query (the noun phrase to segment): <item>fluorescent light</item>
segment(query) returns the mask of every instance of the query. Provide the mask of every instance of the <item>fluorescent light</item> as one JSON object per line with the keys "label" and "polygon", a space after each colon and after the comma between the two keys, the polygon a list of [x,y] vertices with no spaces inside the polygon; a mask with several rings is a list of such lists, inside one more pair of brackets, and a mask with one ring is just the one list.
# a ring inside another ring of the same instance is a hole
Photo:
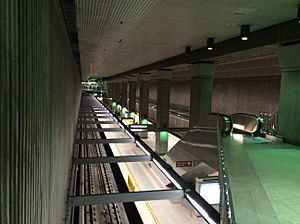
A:
{"label": "fluorescent light", "polygon": [[131,131],[136,132],[140,132],[145,131],[145,129],[139,128],[134,128],[136,129],[131,128]]}
{"label": "fluorescent light", "polygon": [[134,128],[132,129],[136,128],[140,128],[147,129],[147,125],[131,125],[130,128]]}
{"label": "fluorescent light", "polygon": [[162,166],[156,159],[153,159],[153,161],[156,165],[164,174],[175,186],[176,188],[181,189],[182,189],[182,186],[172,177],[171,176]]}
{"label": "fluorescent light", "polygon": [[214,38],[207,38],[207,50],[212,51],[214,46]]}
{"label": "fluorescent light", "polygon": [[300,5],[298,5],[297,18],[299,25],[300,23]]}
{"label": "fluorescent light", "polygon": [[134,139],[134,136],[127,130],[124,131],[129,135],[130,138]]}
{"label": "fluorescent light", "polygon": [[242,25],[241,28],[240,32],[240,36],[243,41],[247,41],[248,40],[248,36],[250,32],[250,25]]}
{"label": "fluorescent light", "polygon": [[188,200],[194,207],[204,218],[208,223],[213,224],[218,224],[212,220],[209,216],[207,212],[188,194],[186,194],[186,196]]}
{"label": "fluorescent light", "polygon": [[245,128],[245,126],[243,125],[237,124],[233,124],[233,128],[239,129],[240,130],[244,130]]}
{"label": "fluorescent light", "polygon": [[243,141],[243,135],[241,134],[234,134],[232,135],[233,139],[237,140],[237,141],[242,143]]}
{"label": "fluorescent light", "polygon": [[219,204],[220,200],[220,187],[218,182],[211,182],[207,181],[205,182],[201,182],[200,189],[200,195],[210,204]]}
{"label": "fluorescent light", "polygon": [[137,146],[141,148],[144,153],[149,156],[151,155],[149,151],[148,153],[148,149],[147,151],[142,144],[138,141],[136,141]]}

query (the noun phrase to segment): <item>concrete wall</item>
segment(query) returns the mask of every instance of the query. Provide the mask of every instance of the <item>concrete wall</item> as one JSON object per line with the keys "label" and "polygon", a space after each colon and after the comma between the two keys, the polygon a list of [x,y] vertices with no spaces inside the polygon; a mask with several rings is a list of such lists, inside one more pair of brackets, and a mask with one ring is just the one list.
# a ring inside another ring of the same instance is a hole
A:
{"label": "concrete wall", "polygon": [[[185,81],[177,82],[171,81],[170,92],[170,103],[173,104],[177,104],[183,106],[189,106],[190,102],[190,91],[191,85],[190,81],[186,80]],[[157,99],[157,82],[153,81],[155,82],[151,82],[149,88],[149,99],[152,100],[156,101]]]}
{"label": "concrete wall", "polygon": [[25,1],[9,0],[2,0],[0,6],[1,22],[0,43],[1,63],[0,90],[0,224],[6,224],[10,223],[17,224],[53,224],[61,223],[65,214],[66,191],[71,160],[72,146],[75,127],[80,99],[80,77],[74,64],[59,6],[58,1],[36,0]]}
{"label": "concrete wall", "polygon": [[280,102],[279,119],[279,133],[283,138],[287,142],[300,146],[300,82],[300,64],[299,60],[300,52],[300,44],[297,44],[279,48],[278,52],[279,56],[281,71],[282,78],[281,85]]}
{"label": "concrete wall", "polygon": [[224,113],[230,115],[234,113],[242,113],[257,114],[260,112],[268,112],[273,113],[278,111],[279,104],[280,82],[280,76],[269,76],[265,77],[255,77],[235,78],[231,79],[227,78],[221,79],[215,79],[213,85],[212,108],[212,112]]}
{"label": "concrete wall", "polygon": [[260,112],[266,112],[273,113],[278,111],[279,106],[280,84],[280,69],[277,55],[267,55],[258,57],[228,62],[220,63],[217,68],[214,80],[212,102],[212,112],[217,112],[226,114],[241,113],[257,114]]}
{"label": "concrete wall", "polygon": [[[218,64],[216,73],[214,77],[213,88],[211,111],[225,114],[242,113],[257,114],[260,112],[264,112],[273,113],[278,111],[279,109],[280,81],[281,83],[280,69],[277,55],[266,55],[247,59],[225,62]],[[170,95],[170,103],[176,106],[177,105],[182,108],[189,108],[190,104],[191,80],[173,81],[171,82]],[[149,88],[149,99],[156,101],[157,96],[156,91],[156,82],[151,80]],[[155,112],[149,108],[149,117],[155,120]],[[186,71],[181,74],[181,76],[188,76]],[[139,90],[137,87],[137,97],[139,97]]]}
{"label": "concrete wall", "polygon": [[282,79],[281,87],[282,89],[280,99],[279,125],[279,135],[283,136],[284,140],[290,143],[300,146],[300,88],[300,68],[296,71],[288,72],[283,72]]}
{"label": "concrete wall", "polygon": [[149,86],[149,98],[150,102],[152,100],[156,101],[157,99],[157,82],[155,81],[153,82],[151,82]]}
{"label": "concrete wall", "polygon": [[[272,113],[278,111],[279,106],[280,84],[280,70],[277,55],[269,55],[249,59],[239,60],[219,64],[214,79],[211,111],[227,114],[240,113],[258,114],[260,112],[268,112]],[[190,92],[191,85],[190,81],[171,82],[170,103],[180,105],[185,107],[189,107],[190,101]]]}
{"label": "concrete wall", "polygon": [[191,82],[189,81],[183,81],[179,82],[171,82],[170,95],[170,103],[173,104],[177,104],[185,107],[189,107],[190,105],[190,100]]}

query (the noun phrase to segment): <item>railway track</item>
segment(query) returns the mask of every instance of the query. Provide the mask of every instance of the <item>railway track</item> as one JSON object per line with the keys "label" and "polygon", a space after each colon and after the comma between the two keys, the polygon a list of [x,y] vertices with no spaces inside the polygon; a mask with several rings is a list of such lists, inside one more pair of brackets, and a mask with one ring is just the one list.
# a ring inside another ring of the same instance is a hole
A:
{"label": "railway track", "polygon": [[[80,164],[78,170],[80,178],[79,193],[81,195],[104,194],[108,194],[115,193],[119,192],[113,174],[110,164],[99,164]],[[79,223],[75,218],[73,224],[125,224],[129,223],[124,207],[122,203],[111,203],[109,204],[102,204],[96,205],[82,206],[79,210]],[[79,157],[103,157],[107,156],[104,146],[100,144],[93,145],[91,144],[87,145],[83,144],[78,147],[78,153]],[[93,132],[91,133],[80,133],[78,137],[81,139],[100,139],[101,137],[99,133]],[[80,128],[96,128],[96,125],[86,124],[80,124]],[[91,119],[88,120],[92,121]]]}

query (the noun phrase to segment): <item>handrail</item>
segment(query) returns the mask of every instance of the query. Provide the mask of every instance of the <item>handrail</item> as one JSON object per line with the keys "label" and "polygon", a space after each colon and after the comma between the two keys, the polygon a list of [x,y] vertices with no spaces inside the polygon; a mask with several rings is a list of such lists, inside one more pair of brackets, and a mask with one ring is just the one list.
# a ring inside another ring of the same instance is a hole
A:
{"label": "handrail", "polygon": [[222,136],[221,137],[220,132],[219,115],[217,115],[217,141],[219,161],[219,173],[220,195],[220,203],[221,223],[224,224],[234,224],[236,223],[235,218],[233,204],[231,192],[230,188],[230,184],[228,176],[227,167],[227,163],[225,158],[223,149],[221,144],[221,140]]}

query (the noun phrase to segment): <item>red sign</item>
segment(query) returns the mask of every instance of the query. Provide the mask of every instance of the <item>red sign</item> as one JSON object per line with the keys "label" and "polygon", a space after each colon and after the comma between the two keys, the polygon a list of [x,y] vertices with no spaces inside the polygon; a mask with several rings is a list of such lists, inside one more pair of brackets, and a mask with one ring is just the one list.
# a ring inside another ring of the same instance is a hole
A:
{"label": "red sign", "polygon": [[193,163],[193,161],[176,161],[176,167],[192,167]]}

